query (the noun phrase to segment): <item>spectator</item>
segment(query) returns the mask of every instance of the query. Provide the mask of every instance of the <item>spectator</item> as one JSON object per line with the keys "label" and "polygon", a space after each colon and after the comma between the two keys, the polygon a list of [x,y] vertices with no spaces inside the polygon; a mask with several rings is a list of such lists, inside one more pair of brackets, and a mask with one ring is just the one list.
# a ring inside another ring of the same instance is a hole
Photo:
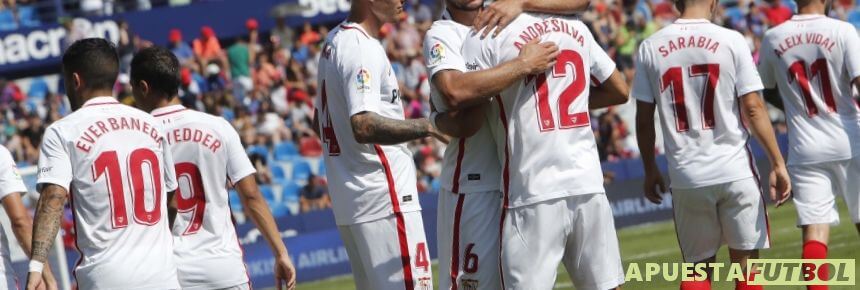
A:
{"label": "spectator", "polygon": [[321,37],[319,33],[313,29],[313,26],[309,22],[305,22],[303,26],[303,31],[298,41],[306,46],[314,45],[320,41]]}
{"label": "spectator", "polygon": [[174,54],[182,65],[187,66],[191,65],[194,61],[195,54],[191,47],[187,43],[183,41],[183,37],[181,31],[178,29],[171,29],[169,33],[169,47]]}
{"label": "spectator", "polygon": [[118,54],[120,59],[120,74],[128,74],[130,71],[130,66],[136,47],[136,38],[129,28],[129,24],[125,20],[121,20],[118,22],[119,30],[119,41],[117,45]]}
{"label": "spectator", "polygon": [[764,5],[761,9],[766,17],[769,26],[772,27],[779,25],[791,18],[793,12],[789,8],[782,4],[781,0],[765,0],[766,5]]}
{"label": "spectator", "polygon": [[201,33],[199,38],[193,40],[192,45],[194,54],[198,62],[202,65],[208,64],[214,60],[219,60],[224,61],[221,63],[226,63],[224,53],[213,29],[208,26],[203,26],[201,29]]}
{"label": "spectator", "polygon": [[252,54],[249,48],[248,43],[244,37],[239,37],[236,42],[227,49],[227,54],[230,65],[232,79],[234,86],[233,94],[240,101],[244,100],[246,93],[250,92],[253,88],[253,81],[251,77],[250,67]]}
{"label": "spectator", "polygon": [[316,210],[330,208],[331,206],[331,201],[327,190],[327,186],[324,179],[311,175],[308,179],[307,185],[302,188],[300,192],[300,212],[304,213]]}

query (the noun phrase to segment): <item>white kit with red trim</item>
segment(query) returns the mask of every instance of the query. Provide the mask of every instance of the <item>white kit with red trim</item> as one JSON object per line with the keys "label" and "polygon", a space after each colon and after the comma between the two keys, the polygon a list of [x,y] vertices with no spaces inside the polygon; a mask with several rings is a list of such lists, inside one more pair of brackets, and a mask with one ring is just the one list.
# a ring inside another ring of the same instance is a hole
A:
{"label": "white kit with red trim", "polygon": [[249,282],[249,278],[243,259],[243,255],[232,218],[226,184],[234,184],[245,177],[252,178],[256,170],[246,154],[236,130],[223,118],[187,109],[180,104],[155,109],[152,114],[164,127],[167,140],[174,159],[179,187],[176,194],[178,212],[173,226],[174,248],[180,283],[183,289],[222,289]]}
{"label": "white kit with red trim", "polygon": [[637,71],[631,91],[631,96],[642,102],[655,103],[660,117],[672,188],[695,188],[753,177],[753,172],[749,168],[751,158],[746,150],[748,135],[740,119],[739,105],[741,96],[762,90],[762,85],[752,59],[750,50],[741,34],[715,25],[705,20],[679,19],[648,38],[640,45],[637,62]]}
{"label": "white kit with red trim", "polygon": [[168,222],[166,202],[167,193],[177,188],[172,159],[161,123],[145,112],[120,104],[113,97],[97,97],[89,100],[78,110],[48,126],[40,150],[38,185],[55,184],[69,190],[74,217],[77,247],[82,255],[74,272],[79,289],[179,289],[173,257],[173,244]]}
{"label": "white kit with red trim", "polygon": [[849,23],[819,15],[795,15],[788,21],[767,31],[763,39],[759,68],[764,86],[768,88],[778,88],[784,104],[789,132],[789,144],[788,165],[808,164],[849,159],[860,154],[860,122],[860,112],[852,94],[853,79],[860,77],[860,40],[854,27]]}
{"label": "white kit with red trim", "polygon": [[[594,80],[604,82],[615,70],[615,64],[596,42],[583,22],[547,15],[523,14],[510,24],[503,33],[494,39],[466,38],[463,51],[466,61],[466,67],[470,70],[488,69],[517,57],[521,48],[531,39],[538,38],[542,41],[551,41],[564,48],[560,53],[555,67],[546,73],[527,78],[502,92],[497,100],[502,106],[491,106],[491,117],[488,121],[497,146],[503,171],[503,191],[506,195],[506,207],[518,207],[552,199],[578,195],[604,192],[602,172],[588,114],[588,90]],[[505,112],[505,118],[499,118]]]}

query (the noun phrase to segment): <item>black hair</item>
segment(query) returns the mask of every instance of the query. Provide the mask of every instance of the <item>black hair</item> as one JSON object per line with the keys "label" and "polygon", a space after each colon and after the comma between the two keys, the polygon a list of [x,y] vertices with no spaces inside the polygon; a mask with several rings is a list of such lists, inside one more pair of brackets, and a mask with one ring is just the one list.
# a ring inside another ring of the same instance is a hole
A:
{"label": "black hair", "polygon": [[152,46],[141,50],[135,54],[131,63],[131,72],[130,79],[135,84],[142,80],[147,82],[151,90],[164,94],[169,98],[176,96],[181,85],[180,68],[179,62],[175,55],[168,49],[157,46]]}
{"label": "black hair", "polygon": [[119,71],[119,61],[116,48],[114,44],[102,38],[86,38],[74,42],[65,52],[62,58],[63,71],[69,74],[74,73],[78,73],[86,89],[112,89],[116,81]]}

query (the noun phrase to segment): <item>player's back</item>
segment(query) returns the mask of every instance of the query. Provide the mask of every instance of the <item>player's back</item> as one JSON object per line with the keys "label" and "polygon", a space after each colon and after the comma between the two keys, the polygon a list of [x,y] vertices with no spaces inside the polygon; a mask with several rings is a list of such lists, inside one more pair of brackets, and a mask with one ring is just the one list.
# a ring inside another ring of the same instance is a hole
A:
{"label": "player's back", "polygon": [[187,109],[180,104],[156,109],[151,113],[164,127],[167,140],[174,159],[177,179],[179,186],[176,195],[178,213],[173,226],[174,245],[180,282],[184,289],[203,289],[224,288],[246,283],[248,279],[232,217],[226,186],[255,173],[255,169],[246,155],[237,132],[227,121],[222,118]]}
{"label": "player's back", "polygon": [[848,159],[860,153],[860,143],[851,141],[860,139],[860,113],[852,95],[853,78],[860,76],[860,57],[857,50],[860,46],[855,28],[848,23],[820,15],[795,15],[792,19],[768,31],[762,42],[760,71],[766,87],[778,88],[783,100],[789,132],[789,164],[806,164]]}
{"label": "player's back", "polygon": [[38,184],[50,183],[69,187],[76,234],[76,245],[82,255],[74,272],[80,289],[173,289],[178,287],[172,254],[173,250],[166,207],[166,194],[176,188],[175,177],[161,126],[149,114],[117,102],[114,98],[100,97],[89,100],[83,107],[48,127],[43,142]]}
{"label": "player's back", "polygon": [[746,145],[748,136],[740,117],[740,96],[761,90],[761,82],[755,70],[750,51],[743,38],[739,33],[720,27],[702,19],[679,19],[674,23],[662,29],[644,41],[639,48],[639,59],[632,94],[637,100],[655,103],[660,116],[672,187],[679,188],[693,188],[746,178],[754,175],[750,168],[750,157]]}
{"label": "player's back", "polygon": [[390,119],[404,120],[404,113],[398,84],[384,49],[379,40],[372,38],[359,24],[344,22],[331,31],[325,41],[319,64],[319,77],[320,96],[316,98],[321,133],[324,144],[325,163],[336,221],[339,226],[370,221],[388,216],[392,213],[420,210],[418,202],[414,162],[406,144],[390,145],[362,144],[357,141],[353,133],[351,116],[363,112],[371,112]]}
{"label": "player's back", "polygon": [[521,48],[532,39],[538,38],[543,42],[550,41],[556,43],[561,51],[555,67],[546,73],[530,77],[503,91],[497,99],[498,104],[488,118],[501,155],[505,157],[502,161],[503,171],[503,189],[509,196],[508,207],[516,207],[551,199],[580,194],[603,193],[602,173],[589,118],[588,105],[588,89],[594,79],[602,81],[607,79],[615,69],[615,65],[599,47],[586,26],[580,21],[556,16],[524,14],[513,21],[497,38],[481,40],[478,35],[471,35],[466,39],[463,51],[469,70],[487,69],[517,57]]}

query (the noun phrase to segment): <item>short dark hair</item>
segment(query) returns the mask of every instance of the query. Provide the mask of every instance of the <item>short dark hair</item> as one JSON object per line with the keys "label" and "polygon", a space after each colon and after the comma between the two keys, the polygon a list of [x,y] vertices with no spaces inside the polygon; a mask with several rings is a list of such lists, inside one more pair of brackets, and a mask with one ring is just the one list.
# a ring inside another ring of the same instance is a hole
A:
{"label": "short dark hair", "polygon": [[78,73],[87,89],[112,89],[117,79],[119,71],[119,61],[115,45],[112,43],[102,38],[86,38],[74,42],[65,52],[62,58],[62,66],[67,73]]}
{"label": "short dark hair", "polygon": [[175,55],[169,50],[165,48],[157,46],[152,46],[141,50],[135,55],[131,63],[131,73],[130,77],[133,83],[143,80],[147,82],[151,90],[165,94],[170,98],[176,95],[181,84],[180,67],[179,62]]}

